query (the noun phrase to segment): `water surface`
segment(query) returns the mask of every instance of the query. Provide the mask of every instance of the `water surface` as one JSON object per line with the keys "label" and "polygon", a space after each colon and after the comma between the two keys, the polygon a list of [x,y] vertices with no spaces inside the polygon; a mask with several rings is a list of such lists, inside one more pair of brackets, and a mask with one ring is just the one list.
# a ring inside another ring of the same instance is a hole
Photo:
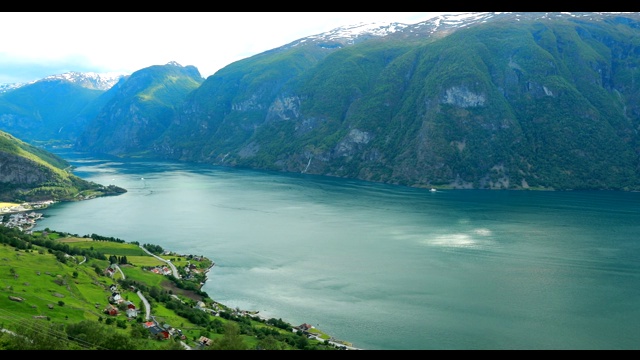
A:
{"label": "water surface", "polygon": [[49,228],[81,235],[92,233],[152,244],[184,254],[204,255],[216,262],[203,289],[215,300],[232,307],[259,311],[262,316],[280,318],[295,325],[307,323],[363,349],[640,349],[640,262],[640,193],[608,192],[557,192],[458,190],[430,191],[350,180],[148,160],[123,160],[62,151],[61,155],[77,167],[75,173],[86,180],[125,187],[127,194],[72,203],[59,203],[49,208],[35,229]]}

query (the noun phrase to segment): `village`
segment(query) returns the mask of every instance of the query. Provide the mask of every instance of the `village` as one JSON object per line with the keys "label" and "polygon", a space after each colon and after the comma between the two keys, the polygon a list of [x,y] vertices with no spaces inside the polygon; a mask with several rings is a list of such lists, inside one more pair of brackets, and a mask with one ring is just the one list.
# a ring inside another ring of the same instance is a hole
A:
{"label": "village", "polygon": [[35,212],[34,210],[46,208],[55,202],[50,200],[49,201],[27,202],[19,204],[5,203],[0,203],[0,226],[3,226],[11,228],[16,228],[21,231],[29,231],[36,225],[36,221],[41,218],[44,214]]}

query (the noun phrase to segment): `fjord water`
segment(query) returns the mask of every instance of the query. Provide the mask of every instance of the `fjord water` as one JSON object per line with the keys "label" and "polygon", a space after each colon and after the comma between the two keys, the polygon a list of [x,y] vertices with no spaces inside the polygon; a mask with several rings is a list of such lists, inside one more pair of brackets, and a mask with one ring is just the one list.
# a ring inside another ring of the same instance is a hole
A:
{"label": "fjord water", "polygon": [[76,166],[75,175],[104,185],[113,184],[126,188],[127,194],[72,203],[58,203],[46,210],[36,229],[47,228],[82,235],[93,233],[156,245],[181,253],[207,256],[216,262],[203,289],[216,301],[245,310],[258,310],[262,316],[280,318],[295,325],[309,323],[362,349],[640,349],[640,193],[595,191],[579,192],[496,191],[482,190],[427,190],[297,174],[286,174],[160,161],[115,159],[70,152],[58,153]]}

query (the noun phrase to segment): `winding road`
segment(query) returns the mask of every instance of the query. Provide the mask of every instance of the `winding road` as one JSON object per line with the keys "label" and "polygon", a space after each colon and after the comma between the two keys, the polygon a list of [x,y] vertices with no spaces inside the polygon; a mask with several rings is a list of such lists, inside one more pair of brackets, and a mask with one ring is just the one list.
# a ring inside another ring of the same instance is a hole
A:
{"label": "winding road", "polygon": [[141,245],[139,245],[140,248],[148,254],[154,257],[159,260],[164,262],[168,264],[172,271],[173,276],[178,279],[180,279],[180,276],[177,269],[170,260],[166,260],[150,252]]}
{"label": "winding road", "polygon": [[149,320],[150,318],[150,311],[151,313],[150,305],[148,301],[141,292],[138,289],[137,294],[142,301],[144,305],[145,311],[145,320]]}

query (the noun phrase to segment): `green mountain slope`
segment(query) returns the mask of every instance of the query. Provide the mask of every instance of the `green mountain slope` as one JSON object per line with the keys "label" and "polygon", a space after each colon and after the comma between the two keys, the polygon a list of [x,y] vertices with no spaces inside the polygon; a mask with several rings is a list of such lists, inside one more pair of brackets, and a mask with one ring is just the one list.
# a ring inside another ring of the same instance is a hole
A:
{"label": "green mountain slope", "polygon": [[[31,234],[0,226],[0,317],[0,350],[180,350],[184,349],[205,350],[328,350],[342,348],[345,342],[329,341],[330,336],[317,329],[299,330],[281,319],[262,319],[253,312],[230,308],[215,301],[199,288],[212,264],[211,260],[198,256],[170,252],[171,261],[180,271],[179,277],[153,272],[166,264],[157,258],[164,255],[164,249],[156,245],[144,244],[145,252],[138,243],[93,234],[82,237],[49,229]],[[209,345],[203,345],[202,337],[210,340]],[[188,265],[193,265],[189,274],[184,270]],[[308,338],[308,334],[314,334],[318,338]],[[154,326],[146,327],[150,321]]]}
{"label": "green mountain slope", "polygon": [[81,179],[69,172],[70,166],[66,161],[44,150],[28,144],[4,132],[0,132],[0,200],[10,202],[25,202],[50,200],[57,201],[66,201],[81,200],[101,196],[119,194],[127,191],[112,185],[104,186]]}
{"label": "green mountain slope", "polygon": [[64,139],[68,140],[76,137],[80,126],[85,124],[74,124],[71,120],[81,113],[105,92],[105,90],[89,89],[65,80],[56,79],[54,80],[44,80],[4,93],[0,94],[0,130],[10,133],[26,141],[47,141],[53,139]]}
{"label": "green mountain slope", "polygon": [[354,178],[414,186],[443,186],[463,188],[640,189],[639,154],[638,68],[639,16],[635,14],[578,17],[568,16],[508,15],[436,36],[412,37],[410,42],[399,35],[372,39],[336,49],[305,66],[293,67],[294,59],[303,58],[307,47],[295,53],[270,52],[235,63],[208,78],[186,101],[181,111],[160,141],[152,145],[155,152],[174,159]]}
{"label": "green mountain slope", "polygon": [[[484,13],[464,21],[429,21],[400,28],[388,36],[365,35],[355,38],[340,30],[312,36],[233,63],[204,80],[195,68],[172,63],[140,69],[109,91],[88,102],[72,99],[85,96],[69,94],[66,106],[83,102],[84,109],[58,113],[73,114],[55,123],[59,133],[37,121],[38,107],[15,99],[17,89],[0,97],[0,127],[19,124],[24,133],[42,132],[37,140],[74,142],[76,149],[122,156],[144,156],[291,172],[300,172],[422,187],[510,189],[640,189],[640,91],[637,79],[640,71],[640,15],[636,13]],[[50,107],[63,106],[56,101]]]}
{"label": "green mountain slope", "polygon": [[149,144],[162,135],[172,119],[178,106],[182,103],[186,95],[198,87],[204,80],[195,67],[191,66],[184,67],[176,63],[170,63],[166,65],[157,65],[142,69],[132,74],[114,90],[113,96],[91,121],[76,141],[76,148],[80,150],[125,155],[143,154],[149,152]]}

